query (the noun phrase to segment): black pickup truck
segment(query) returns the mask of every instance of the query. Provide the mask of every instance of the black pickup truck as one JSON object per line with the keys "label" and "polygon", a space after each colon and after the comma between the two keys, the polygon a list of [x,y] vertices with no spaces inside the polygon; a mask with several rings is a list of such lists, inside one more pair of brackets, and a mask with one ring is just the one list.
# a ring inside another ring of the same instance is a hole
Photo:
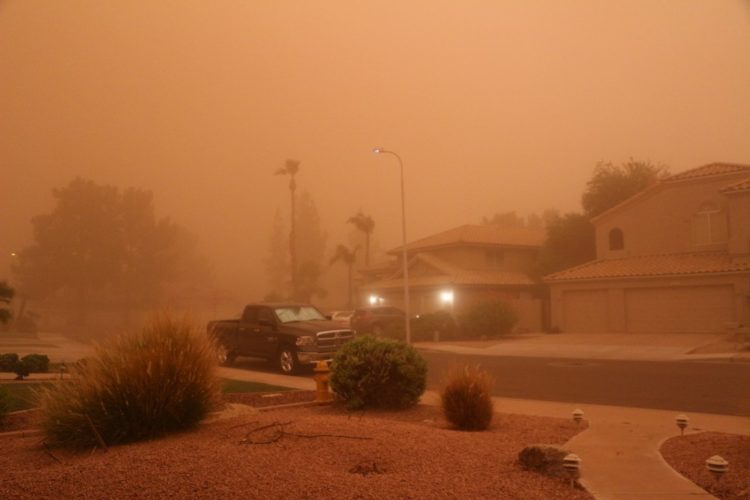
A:
{"label": "black pickup truck", "polygon": [[322,360],[330,360],[341,345],[354,337],[353,329],[342,327],[341,323],[329,320],[314,306],[303,304],[263,304],[247,304],[240,319],[212,321],[208,323],[207,331],[217,342],[219,349],[219,362],[230,365],[237,356],[244,356],[264,358],[274,363],[282,373],[290,374],[297,372],[302,365],[310,365]]}

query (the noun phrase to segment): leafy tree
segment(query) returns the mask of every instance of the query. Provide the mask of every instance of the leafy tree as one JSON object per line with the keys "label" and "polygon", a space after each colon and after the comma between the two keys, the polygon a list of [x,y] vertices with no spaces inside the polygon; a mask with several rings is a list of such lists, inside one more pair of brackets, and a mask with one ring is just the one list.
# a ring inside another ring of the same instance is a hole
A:
{"label": "leafy tree", "polygon": [[325,296],[325,291],[320,285],[320,279],[325,260],[325,253],[327,236],[321,227],[320,218],[314,201],[307,191],[303,191],[299,198],[296,214],[296,248],[295,253],[299,261],[297,273],[297,285],[293,289],[293,299],[309,302],[312,296]]}
{"label": "leafy tree", "polygon": [[8,306],[14,295],[14,290],[4,281],[0,281],[0,323],[7,323],[11,316],[11,312]]}
{"label": "leafy tree", "polygon": [[268,256],[265,261],[266,274],[270,291],[268,296],[283,297],[283,292],[288,285],[289,267],[289,263],[288,242],[284,227],[283,218],[280,210],[276,210],[269,240],[268,252]]}
{"label": "leafy tree", "polygon": [[317,262],[303,260],[298,270],[298,287],[296,296],[292,297],[297,301],[309,303],[314,296],[323,297],[327,296],[327,292],[320,284],[322,270],[320,266]]}
{"label": "leafy tree", "polygon": [[485,225],[493,225],[505,227],[526,227],[526,223],[525,219],[514,211],[508,212],[496,213],[491,217],[483,217],[482,222]]}
{"label": "leafy tree", "polygon": [[163,286],[197,270],[199,260],[194,253],[194,246],[185,230],[167,218],[157,219],[154,215],[153,197],[150,192],[130,188],[122,192],[115,187],[97,184],[92,181],[77,178],[63,188],[52,190],[56,203],[51,213],[37,216],[32,220],[34,243],[20,252],[18,262],[14,269],[26,297],[42,298],[55,294],[72,300],[72,309],[76,314],[74,324],[85,325],[93,293],[99,299],[106,297],[119,303],[126,313],[134,306],[153,302],[162,292]]}
{"label": "leafy tree", "polygon": [[284,167],[276,170],[275,175],[290,176],[289,186],[291,201],[290,229],[289,244],[291,280],[292,290],[292,295],[297,295],[297,254],[298,244],[296,232],[297,219],[295,194],[296,188],[296,182],[295,177],[299,171],[299,161],[290,159],[287,159]]}
{"label": "leafy tree", "polygon": [[347,266],[348,275],[348,295],[347,308],[351,309],[353,302],[353,268],[356,261],[356,254],[359,248],[350,249],[344,245],[338,244],[336,250],[330,261],[330,266],[337,262],[341,262]]}
{"label": "leafy tree", "polygon": [[364,214],[361,208],[358,213],[348,219],[347,223],[353,224],[356,229],[364,234],[365,238],[365,266],[369,266],[370,246],[370,238],[375,226],[375,223],[372,217]]}
{"label": "leafy tree", "polygon": [[588,182],[581,199],[584,210],[587,216],[594,217],[613,207],[657,182],[668,174],[668,168],[662,164],[654,165],[647,161],[637,161],[631,158],[628,162],[621,165],[614,165],[609,162],[598,162],[592,177]]}
{"label": "leafy tree", "polygon": [[596,255],[595,248],[595,230],[587,215],[576,213],[570,213],[563,215],[550,216],[547,223],[546,237],[541,250],[535,275],[541,276],[584,263],[594,259]]}

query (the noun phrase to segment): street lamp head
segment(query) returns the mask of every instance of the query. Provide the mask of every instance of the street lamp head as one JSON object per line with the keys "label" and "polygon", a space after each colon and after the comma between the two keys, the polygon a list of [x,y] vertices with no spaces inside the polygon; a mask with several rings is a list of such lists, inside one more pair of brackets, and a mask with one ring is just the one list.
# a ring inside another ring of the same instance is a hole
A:
{"label": "street lamp head", "polygon": [[377,147],[372,149],[374,154],[378,154],[381,153],[382,149],[383,148]]}

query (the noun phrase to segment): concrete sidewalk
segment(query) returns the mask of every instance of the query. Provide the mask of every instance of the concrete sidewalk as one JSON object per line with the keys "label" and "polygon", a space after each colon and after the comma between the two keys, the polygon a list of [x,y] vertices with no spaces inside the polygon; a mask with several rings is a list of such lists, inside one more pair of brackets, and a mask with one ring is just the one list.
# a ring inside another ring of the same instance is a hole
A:
{"label": "concrete sidewalk", "polygon": [[[580,407],[590,427],[576,436],[565,445],[581,458],[582,483],[597,499],[606,500],[664,499],[675,500],[714,497],[674,471],[662,458],[658,450],[663,441],[680,433],[674,421],[677,412],[646,409],[584,404],[576,405],[565,403],[504,398],[494,398],[496,412],[564,418],[570,418],[573,410]],[[750,435],[750,418],[695,413],[688,415],[691,421],[687,432],[710,431]],[[311,377],[295,377],[230,368],[220,368],[221,377],[265,383],[303,390],[313,390],[315,385]],[[439,394],[428,390],[421,399],[422,404],[439,405]]]}

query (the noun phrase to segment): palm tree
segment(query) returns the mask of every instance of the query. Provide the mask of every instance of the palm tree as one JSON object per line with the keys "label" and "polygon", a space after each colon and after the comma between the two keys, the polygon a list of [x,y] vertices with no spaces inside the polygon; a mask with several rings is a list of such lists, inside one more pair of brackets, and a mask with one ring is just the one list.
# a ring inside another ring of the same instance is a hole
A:
{"label": "palm tree", "polygon": [[[14,290],[4,281],[0,283],[0,303],[5,304],[9,304],[14,295]],[[6,323],[10,319],[11,315],[10,310],[4,305],[0,310],[0,323]]]}
{"label": "palm tree", "polygon": [[288,175],[290,178],[289,186],[291,197],[291,216],[289,246],[290,254],[291,278],[292,296],[296,297],[298,285],[297,280],[297,272],[295,230],[295,195],[296,185],[295,176],[299,170],[299,161],[290,159],[287,159],[283,168],[276,170],[275,175]]}
{"label": "palm tree", "polygon": [[346,222],[353,224],[357,230],[362,231],[365,235],[365,266],[369,266],[370,236],[374,229],[375,225],[374,221],[372,217],[363,213],[361,209],[360,209],[357,214],[349,218]]}
{"label": "palm tree", "polygon": [[352,251],[344,245],[340,244],[336,247],[336,250],[333,256],[330,260],[330,266],[339,261],[340,261],[347,266],[348,274],[348,297],[347,308],[352,309],[353,275],[353,267],[356,261],[356,254],[360,246],[356,246]]}

